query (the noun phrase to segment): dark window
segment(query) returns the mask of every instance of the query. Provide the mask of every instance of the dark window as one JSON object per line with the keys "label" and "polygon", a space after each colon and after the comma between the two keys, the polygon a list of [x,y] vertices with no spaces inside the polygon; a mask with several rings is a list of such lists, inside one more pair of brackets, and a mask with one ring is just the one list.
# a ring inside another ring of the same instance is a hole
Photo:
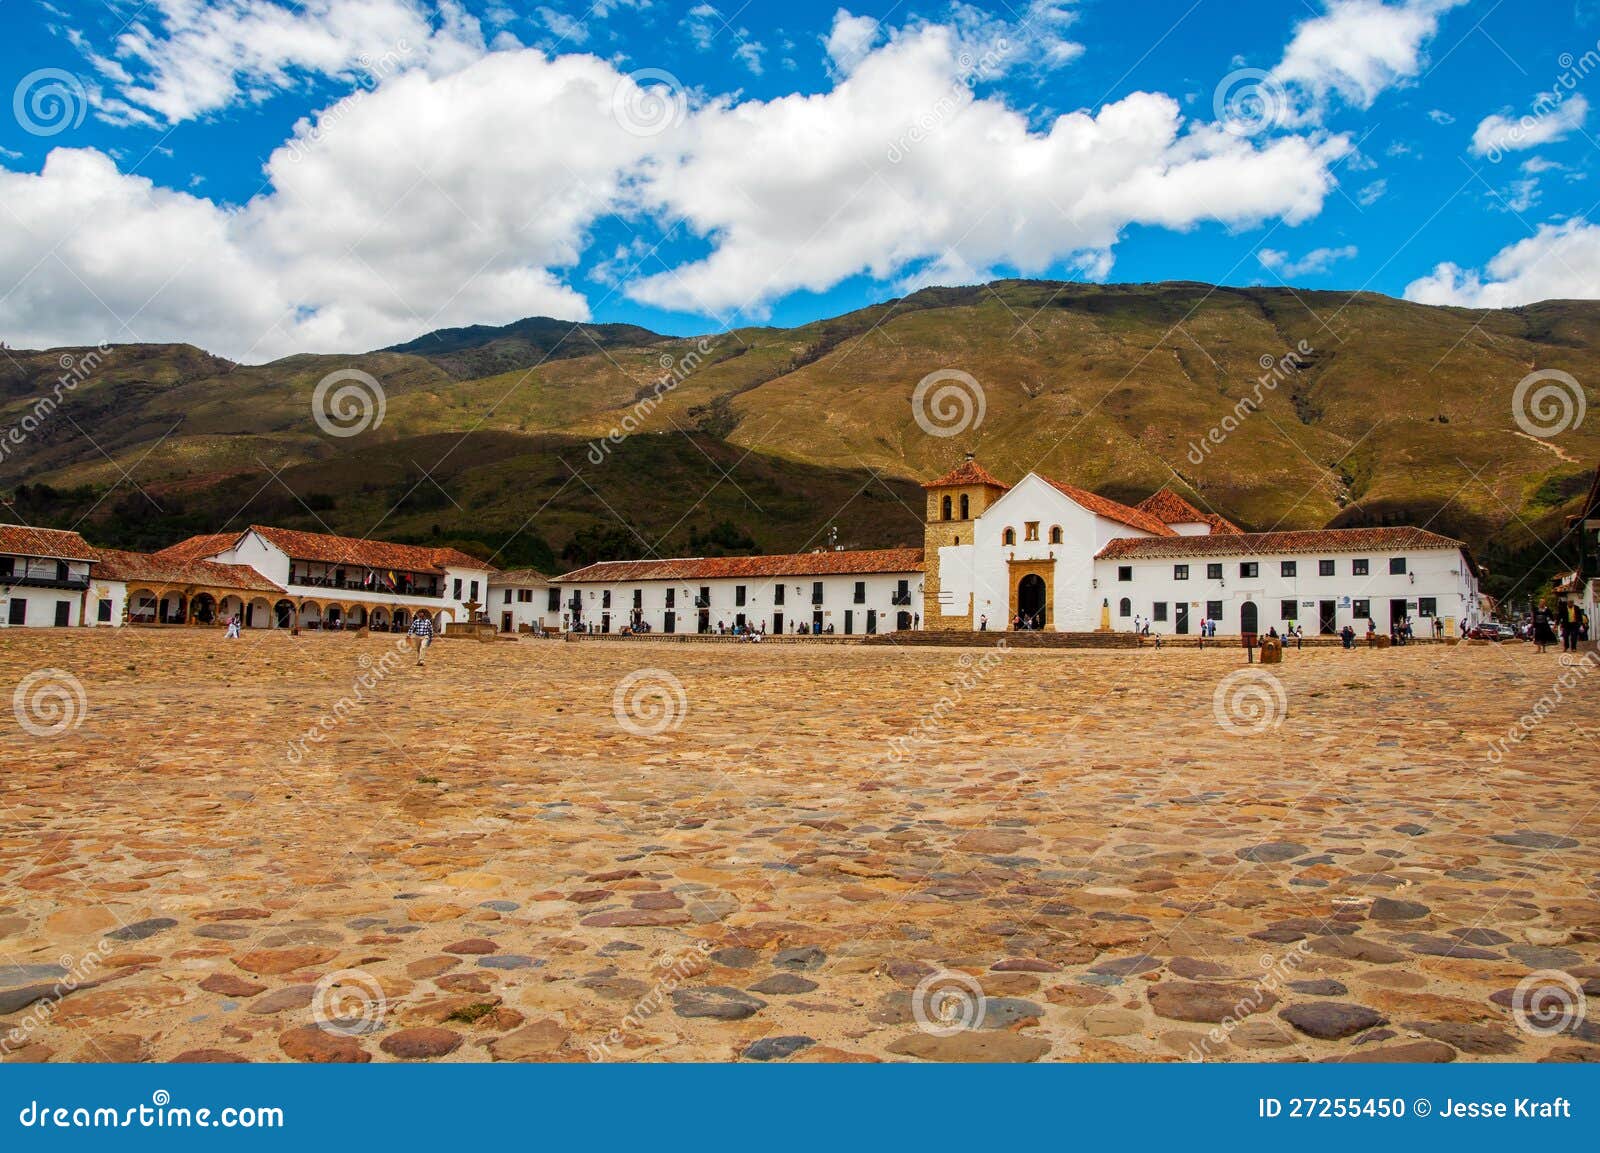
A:
{"label": "dark window", "polygon": [[63,582],[69,580],[69,566],[67,561],[57,561],[56,568],[56,580]]}
{"label": "dark window", "polygon": [[969,498],[968,494],[962,494],[959,499],[960,519],[964,520],[969,519]]}
{"label": "dark window", "polygon": [[27,603],[23,598],[13,596],[9,602],[8,617],[8,624],[15,626],[25,624]]}
{"label": "dark window", "polygon": [[780,606],[785,604],[785,596],[786,586],[780,583],[773,587],[773,605]]}
{"label": "dark window", "polygon": [[508,604],[513,603],[512,596],[513,589],[505,589],[503,603]]}
{"label": "dark window", "polygon": [[1220,563],[1208,563],[1206,567],[1207,571],[1207,579],[1212,580],[1221,580],[1223,577],[1223,565]]}
{"label": "dark window", "polygon": [[854,598],[853,603],[862,604],[866,603],[866,582],[862,581],[857,581],[854,585]]}
{"label": "dark window", "polygon": [[1163,622],[1167,620],[1167,615],[1168,605],[1164,602],[1156,602],[1153,606],[1153,620]]}
{"label": "dark window", "polygon": [[469,599],[474,602],[478,602],[479,586],[479,581],[474,579],[470,583],[470,595]]}
{"label": "dark window", "polygon": [[1241,562],[1239,574],[1241,578],[1256,578],[1259,574],[1259,562]]}
{"label": "dark window", "polygon": [[1013,528],[1008,527],[1003,532],[1003,544],[1008,546],[1016,544],[1016,535]]}
{"label": "dark window", "polygon": [[97,608],[97,619],[99,622],[106,623],[110,622],[112,618],[112,601],[109,599],[100,599]]}
{"label": "dark window", "polygon": [[460,601],[462,594],[463,586],[463,582],[461,578],[455,578],[454,583],[454,598]]}
{"label": "dark window", "polygon": [[1288,622],[1296,621],[1297,617],[1297,607],[1298,603],[1295,599],[1281,600],[1280,615],[1281,619]]}
{"label": "dark window", "polygon": [[824,586],[822,581],[814,581],[812,587],[812,596],[811,600],[813,605],[821,605],[823,602],[823,588]]}
{"label": "dark window", "polygon": [[675,608],[676,592],[676,588],[670,587],[665,590],[665,607],[669,609]]}
{"label": "dark window", "polygon": [[1290,560],[1280,561],[1280,576],[1285,577],[1295,577],[1297,574],[1297,562]]}
{"label": "dark window", "polygon": [[1359,576],[1365,576],[1369,574],[1369,561],[1366,559],[1354,559],[1352,562],[1352,575]]}
{"label": "dark window", "polygon": [[1403,557],[1395,557],[1389,559],[1389,574],[1405,574],[1407,570],[1406,567],[1406,559]]}
{"label": "dark window", "polygon": [[1335,561],[1331,559],[1323,559],[1318,561],[1318,575],[1325,577],[1335,575]]}
{"label": "dark window", "polygon": [[633,592],[633,609],[642,609],[642,589],[635,589]]}
{"label": "dark window", "polygon": [[601,608],[608,609],[611,605],[611,589],[602,590]]}
{"label": "dark window", "polygon": [[1189,566],[1186,564],[1174,564],[1174,580],[1180,580],[1185,581],[1189,579]]}
{"label": "dark window", "polygon": [[1119,601],[1119,615],[1125,618],[1131,616],[1131,599],[1124,597]]}
{"label": "dark window", "polygon": [[1132,566],[1118,566],[1117,575],[1118,582],[1128,582],[1133,580],[1133,573]]}
{"label": "dark window", "polygon": [[1355,619],[1360,620],[1365,620],[1371,617],[1370,599],[1357,599],[1353,601],[1352,614]]}
{"label": "dark window", "polygon": [[1437,598],[1431,597],[1420,597],[1418,602],[1419,606],[1418,612],[1421,617],[1437,617]]}
{"label": "dark window", "polygon": [[941,509],[942,519],[946,521],[952,519],[952,499],[949,495],[945,495],[942,499],[941,504]]}
{"label": "dark window", "polygon": [[56,601],[55,605],[54,626],[59,627],[67,627],[70,623],[71,607],[72,601]]}
{"label": "dark window", "polygon": [[1052,526],[1049,539],[1051,544],[1059,544],[1063,543],[1063,529],[1059,526]]}
{"label": "dark window", "polygon": [[1206,615],[1208,620],[1219,621],[1223,618],[1223,602],[1219,600],[1207,601],[1206,608]]}
{"label": "dark window", "polygon": [[547,611],[552,612],[556,612],[560,610],[561,606],[561,590],[556,587],[550,587],[547,593]]}
{"label": "dark window", "polygon": [[14,575],[14,558],[8,556],[4,557],[0,557],[0,577],[9,577]]}
{"label": "dark window", "polygon": [[735,602],[736,606],[744,606],[746,602],[747,586],[743,585],[738,585],[735,589]]}

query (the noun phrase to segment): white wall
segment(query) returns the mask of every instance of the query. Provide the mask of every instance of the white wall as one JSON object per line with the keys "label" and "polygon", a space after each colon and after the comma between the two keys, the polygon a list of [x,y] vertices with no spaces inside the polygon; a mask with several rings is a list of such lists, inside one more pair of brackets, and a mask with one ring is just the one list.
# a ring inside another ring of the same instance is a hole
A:
{"label": "white wall", "polygon": [[[552,585],[529,583],[508,585],[491,582],[489,600],[485,609],[491,622],[502,631],[518,632],[525,626],[539,626],[553,630],[560,628],[561,616],[559,601],[561,590],[557,587],[558,607],[552,610],[549,606]],[[509,631],[505,627],[504,616],[511,613],[511,625]],[[518,595],[524,592],[531,594],[531,599],[525,602]]]}
{"label": "white wall", "polygon": [[[748,626],[774,634],[775,614],[783,614],[783,634],[792,636],[801,622],[812,625],[819,610],[824,630],[831,623],[836,635],[866,635],[868,610],[876,610],[876,633],[896,632],[898,614],[903,612],[920,618],[922,572],[892,574],[730,578],[663,581],[561,583],[563,623],[570,623],[568,603],[575,592],[582,596],[582,619],[592,630],[601,630],[605,614],[609,613],[610,632],[619,632],[632,618],[634,589],[640,590],[643,619],[654,632],[666,632],[667,589],[675,589],[675,633],[699,632],[699,611],[694,602],[702,587],[710,589],[709,627],[715,633],[719,622],[731,630],[742,613]],[[906,584],[911,604],[895,605],[891,601],[902,579]],[[819,579],[824,584],[821,609],[812,605],[812,584]],[[855,585],[864,581],[864,602],[855,602]],[[745,588],[745,605],[737,605],[737,587]],[[784,604],[776,603],[778,585],[783,587]],[[604,592],[611,592],[610,609],[604,608]]]}
{"label": "white wall", "polygon": [[[0,627],[52,627],[55,623],[56,607],[59,601],[69,603],[68,624],[74,626],[79,625],[83,594],[82,590],[12,587],[10,593],[0,597]],[[23,624],[19,626],[9,626],[13,602],[25,604]]]}
{"label": "white wall", "polygon": [[[1114,630],[1132,631],[1135,617],[1151,621],[1151,632],[1176,633],[1178,603],[1188,604],[1188,633],[1198,634],[1200,620],[1208,615],[1208,601],[1222,601],[1219,633],[1238,634],[1243,603],[1249,599],[1257,604],[1259,633],[1297,623],[1312,636],[1320,631],[1320,601],[1333,600],[1336,607],[1335,630],[1348,623],[1364,634],[1367,616],[1357,616],[1355,600],[1370,600],[1370,614],[1380,631],[1387,631],[1391,624],[1390,600],[1406,599],[1416,633],[1427,636],[1432,624],[1423,619],[1419,599],[1431,597],[1436,601],[1437,614],[1457,636],[1460,621],[1475,622],[1478,618],[1476,582],[1460,551],[1440,549],[1393,553],[1311,555],[1203,556],[1154,560],[1112,558],[1095,562],[1100,591],[1110,599]],[[1296,601],[1297,621],[1285,622],[1280,601]],[[1405,556],[1407,573],[1389,574],[1391,556]],[[1368,560],[1368,576],[1354,576],[1351,563],[1358,558]],[[1319,576],[1319,560],[1333,560],[1334,576]],[[1240,576],[1241,562],[1258,564],[1257,577]],[[1158,603],[1166,604],[1166,621],[1150,620]],[[1222,564],[1221,580],[1207,577],[1207,565]],[[1281,561],[1295,561],[1295,576],[1282,576]],[[1121,616],[1119,601],[1125,597],[1131,600],[1131,616]],[[1119,567],[1132,567],[1132,582],[1118,580]],[[1175,579],[1176,565],[1188,565],[1188,580]]]}

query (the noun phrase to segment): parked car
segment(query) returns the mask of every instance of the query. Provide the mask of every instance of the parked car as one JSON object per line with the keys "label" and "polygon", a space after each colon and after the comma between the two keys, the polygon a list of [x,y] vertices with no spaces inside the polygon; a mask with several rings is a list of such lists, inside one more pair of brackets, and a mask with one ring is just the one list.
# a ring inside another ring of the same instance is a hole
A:
{"label": "parked car", "polygon": [[1467,635],[1470,639],[1498,641],[1502,639],[1500,631],[1501,627],[1493,622],[1480,622],[1469,629]]}

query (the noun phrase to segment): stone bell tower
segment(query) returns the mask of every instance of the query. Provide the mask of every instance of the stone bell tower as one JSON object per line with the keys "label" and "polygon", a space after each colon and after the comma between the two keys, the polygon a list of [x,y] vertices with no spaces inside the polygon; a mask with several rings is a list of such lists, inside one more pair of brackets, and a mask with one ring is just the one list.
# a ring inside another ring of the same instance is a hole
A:
{"label": "stone bell tower", "polygon": [[[976,628],[970,594],[966,599],[964,611],[948,615],[941,607],[940,548],[970,547],[974,544],[975,520],[1008,489],[977,462],[971,452],[960,465],[937,480],[923,484],[927,497],[924,548],[924,596],[922,623],[926,630],[971,631]],[[962,609],[957,603],[949,608]]]}

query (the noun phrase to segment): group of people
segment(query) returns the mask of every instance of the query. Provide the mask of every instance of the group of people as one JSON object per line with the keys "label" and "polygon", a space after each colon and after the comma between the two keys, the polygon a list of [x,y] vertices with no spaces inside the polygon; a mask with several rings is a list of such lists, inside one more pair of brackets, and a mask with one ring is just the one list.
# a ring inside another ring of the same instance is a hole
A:
{"label": "group of people", "polygon": [[1542,653],[1559,640],[1563,652],[1576,652],[1580,644],[1589,640],[1590,620],[1582,606],[1568,601],[1560,601],[1554,609],[1542,605],[1535,611],[1532,624],[1532,637],[1536,646],[1536,651]]}

